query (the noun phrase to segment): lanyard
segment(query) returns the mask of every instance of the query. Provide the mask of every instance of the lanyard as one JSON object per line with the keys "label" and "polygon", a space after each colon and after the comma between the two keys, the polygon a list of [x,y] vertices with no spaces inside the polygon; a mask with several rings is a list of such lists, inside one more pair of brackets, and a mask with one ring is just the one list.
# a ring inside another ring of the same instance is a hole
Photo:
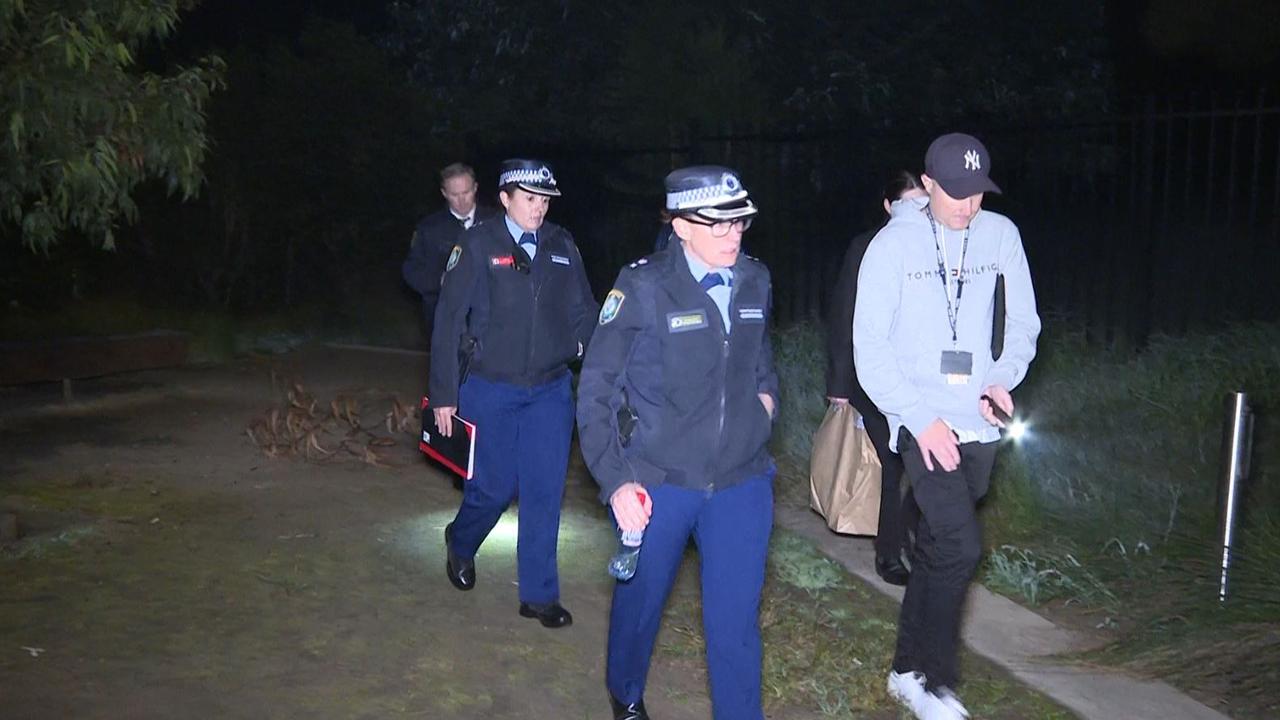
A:
{"label": "lanyard", "polygon": [[957,328],[958,317],[964,282],[962,275],[969,237],[969,227],[965,228],[959,262],[956,269],[955,290],[953,295],[951,284],[951,272],[946,260],[946,245],[945,228],[940,240],[936,222],[930,209],[926,206],[926,213],[930,221],[935,241],[939,275],[944,285],[944,294],[946,299],[948,319],[952,334],[953,346],[958,343]]}

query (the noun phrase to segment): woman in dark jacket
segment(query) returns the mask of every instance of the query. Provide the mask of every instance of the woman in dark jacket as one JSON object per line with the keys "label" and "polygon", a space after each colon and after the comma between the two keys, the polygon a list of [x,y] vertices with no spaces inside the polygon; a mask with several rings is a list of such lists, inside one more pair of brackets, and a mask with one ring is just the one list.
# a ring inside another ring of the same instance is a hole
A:
{"label": "woman in dark jacket", "polygon": [[[908,528],[913,528],[919,515],[910,492],[903,499],[900,486],[903,467],[901,458],[889,448],[889,424],[857,382],[852,353],[852,325],[859,268],[868,245],[880,228],[876,227],[855,237],[845,255],[829,306],[827,337],[828,366],[826,379],[828,400],[833,403],[851,403],[862,417],[865,427],[882,465],[882,482],[879,515],[879,531],[875,541],[876,571],[886,582],[896,585],[906,585],[908,572],[902,560],[903,550],[908,544]],[[903,206],[898,201],[923,196],[925,192],[917,175],[901,169],[886,184],[883,195],[883,205],[888,217]]]}

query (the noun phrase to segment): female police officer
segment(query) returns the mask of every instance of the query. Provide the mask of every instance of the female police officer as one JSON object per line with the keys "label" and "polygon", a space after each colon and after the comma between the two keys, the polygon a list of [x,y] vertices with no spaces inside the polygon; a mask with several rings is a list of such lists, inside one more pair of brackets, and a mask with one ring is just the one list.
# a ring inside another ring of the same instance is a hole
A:
{"label": "female police officer", "polygon": [[447,262],[433,331],[429,391],[438,431],[448,436],[454,411],[477,424],[474,477],[465,484],[462,504],[453,522],[445,530],[448,578],[459,590],[470,590],[475,584],[474,555],[512,500],[519,495],[518,575],[521,616],[539,619],[546,628],[570,625],[572,615],[560,605],[556,553],[560,508],[566,475],[574,411],[567,363],[580,356],[594,329],[596,309],[578,249],[568,231],[544,221],[551,197],[561,195],[551,170],[538,160],[507,160],[500,166],[500,199],[506,210],[504,221],[486,223],[468,231],[454,247]]}
{"label": "female police officer", "polygon": [[602,307],[593,343],[585,358],[579,384],[578,421],[582,452],[622,530],[645,530],[638,568],[632,580],[615,585],[608,643],[607,682],[615,719],[646,719],[643,696],[649,662],[662,612],[690,535],[696,540],[701,559],[703,614],[714,717],[720,720],[761,719],[761,644],[757,617],[772,519],[772,478],[775,468],[766,448],[778,391],[768,332],[771,284],[766,266],[740,253],[741,239],[757,211],[734,171],[713,165],[679,169],[666,177],[666,206],[678,244],[624,268]]}

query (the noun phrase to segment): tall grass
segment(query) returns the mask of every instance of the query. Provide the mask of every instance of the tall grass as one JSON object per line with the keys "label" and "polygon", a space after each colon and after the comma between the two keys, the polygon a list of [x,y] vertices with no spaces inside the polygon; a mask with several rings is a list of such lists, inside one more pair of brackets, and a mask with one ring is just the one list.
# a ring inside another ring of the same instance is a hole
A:
{"label": "tall grass", "polygon": [[[1253,324],[1181,337],[1157,337],[1142,352],[1122,353],[1087,347],[1082,331],[1051,321],[1026,382],[1014,392],[1020,415],[1031,425],[1028,439],[1003,446],[983,512],[989,553],[983,578],[990,586],[1033,603],[1068,600],[1119,614],[1124,627],[1133,628],[1112,657],[1129,661],[1209,632],[1223,639],[1261,624],[1280,636],[1280,446],[1280,323]],[[784,398],[773,450],[785,466],[779,496],[799,503],[802,494],[787,486],[805,483],[810,439],[823,414],[824,350],[818,325],[805,323],[779,330],[775,345]],[[1216,513],[1226,395],[1237,390],[1247,391],[1256,414],[1253,455],[1228,603],[1217,603]],[[1268,646],[1244,642],[1253,661],[1260,652],[1280,664],[1279,640]],[[1192,669],[1170,661],[1158,669],[1176,678]],[[1232,644],[1224,643],[1222,672],[1231,673]],[[1202,657],[1194,677],[1204,674]],[[1193,656],[1170,651],[1170,658]]]}
{"label": "tall grass", "polygon": [[825,348],[821,325],[810,321],[796,323],[777,329],[773,337],[774,358],[780,385],[780,408],[771,443],[771,449],[778,461],[779,475],[775,485],[775,494],[780,501],[795,505],[807,504],[809,496],[808,466],[812,447],[812,437],[822,420],[826,409],[825,390]]}

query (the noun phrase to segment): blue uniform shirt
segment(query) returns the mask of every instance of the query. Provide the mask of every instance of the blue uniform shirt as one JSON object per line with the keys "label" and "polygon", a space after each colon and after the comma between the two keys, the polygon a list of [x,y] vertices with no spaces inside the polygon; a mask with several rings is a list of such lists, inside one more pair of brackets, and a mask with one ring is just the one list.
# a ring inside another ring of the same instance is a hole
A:
{"label": "blue uniform shirt", "polygon": [[[526,251],[531,259],[535,258],[537,254],[536,233],[528,233],[515,223],[509,215],[504,215],[506,226],[515,243]],[[521,239],[524,234],[529,234],[533,235],[535,239],[533,243],[527,243],[521,244]]]}
{"label": "blue uniform shirt", "polygon": [[688,267],[696,282],[701,282],[703,277],[710,272],[715,272],[721,276],[723,283],[706,291],[717,307],[721,316],[726,334],[731,331],[731,324],[729,310],[731,295],[732,270],[727,268],[713,270],[698,258],[681,243]]}

